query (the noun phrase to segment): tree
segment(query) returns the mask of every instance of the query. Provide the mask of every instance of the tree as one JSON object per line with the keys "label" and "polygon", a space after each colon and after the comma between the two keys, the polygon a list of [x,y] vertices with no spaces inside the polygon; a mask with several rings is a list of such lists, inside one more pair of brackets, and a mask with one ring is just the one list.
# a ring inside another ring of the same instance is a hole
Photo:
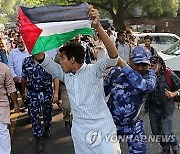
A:
{"label": "tree", "polygon": [[175,14],[178,8],[178,4],[179,0],[149,0],[151,1],[143,0],[96,0],[25,0],[27,5],[35,6],[46,5],[55,5],[60,4],[58,5],[67,4],[73,4],[82,2],[86,2],[93,5],[95,7],[105,11],[106,12],[108,12],[113,20],[113,22],[117,30],[123,29],[125,30],[124,20],[130,17],[130,16],[129,12],[136,6],[141,6],[145,14],[149,17],[153,17],[170,16],[175,16]]}
{"label": "tree", "polygon": [[9,1],[5,0],[1,0],[1,12],[8,14],[13,13],[14,12],[13,7],[15,4],[15,0],[7,0]]}
{"label": "tree", "polygon": [[9,16],[11,21],[16,21],[17,17],[18,9],[18,7],[24,3],[24,0],[16,0],[16,2],[13,7],[14,12],[9,15],[11,16]]}
{"label": "tree", "polygon": [[107,12],[110,14],[114,22],[115,27],[116,25],[117,30],[123,29],[125,30],[124,20],[127,14],[127,11],[130,5],[135,4],[142,0],[100,0],[102,1],[96,0],[59,0],[39,0],[27,0],[28,3],[32,5],[45,5],[62,4],[71,4],[83,2],[87,2],[87,3],[91,4],[97,8],[98,8]]}
{"label": "tree", "polygon": [[180,16],[180,0],[179,0],[179,4],[177,14],[177,16]]}
{"label": "tree", "polygon": [[146,1],[142,1],[141,5],[143,10],[148,16],[148,17],[152,18],[157,17],[172,17],[176,16],[176,13],[178,9],[178,6],[179,0],[150,0],[152,1],[148,1],[148,4]]}
{"label": "tree", "polygon": [[6,16],[4,17],[0,17],[0,24],[4,24],[5,25],[9,20]]}
{"label": "tree", "polygon": [[24,1],[25,0],[0,0],[0,7],[1,5],[0,10],[0,12],[8,15],[4,17],[1,19],[1,22],[6,23],[10,21],[15,21],[17,17],[17,6],[22,5]]}
{"label": "tree", "polygon": [[165,17],[173,17],[177,16],[177,12],[179,4],[179,0],[166,0],[162,1],[163,12],[162,16]]}

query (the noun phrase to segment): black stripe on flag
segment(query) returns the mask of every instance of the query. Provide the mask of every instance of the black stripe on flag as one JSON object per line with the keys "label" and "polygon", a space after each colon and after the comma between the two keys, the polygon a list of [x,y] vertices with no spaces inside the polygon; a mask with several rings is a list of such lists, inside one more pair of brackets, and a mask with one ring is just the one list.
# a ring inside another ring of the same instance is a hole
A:
{"label": "black stripe on flag", "polygon": [[88,8],[88,4],[86,3],[82,3],[80,4],[59,6],[45,6],[29,8],[20,6],[23,12],[31,21],[31,22],[35,24],[40,23],[55,22],[68,21],[83,20],[87,20],[88,18],[87,12]]}

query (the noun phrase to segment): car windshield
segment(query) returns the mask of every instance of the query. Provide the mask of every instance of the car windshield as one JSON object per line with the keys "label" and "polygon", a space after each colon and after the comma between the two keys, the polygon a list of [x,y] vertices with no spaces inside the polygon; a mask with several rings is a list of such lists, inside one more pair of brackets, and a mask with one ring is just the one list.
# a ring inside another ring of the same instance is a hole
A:
{"label": "car windshield", "polygon": [[165,54],[172,55],[180,55],[180,40],[178,41],[173,45],[169,48],[163,51],[161,51]]}
{"label": "car windshield", "polygon": [[[178,39],[172,36],[151,36],[152,40],[152,44],[173,44],[178,41]],[[144,36],[139,36],[140,42],[143,43],[144,43]]]}

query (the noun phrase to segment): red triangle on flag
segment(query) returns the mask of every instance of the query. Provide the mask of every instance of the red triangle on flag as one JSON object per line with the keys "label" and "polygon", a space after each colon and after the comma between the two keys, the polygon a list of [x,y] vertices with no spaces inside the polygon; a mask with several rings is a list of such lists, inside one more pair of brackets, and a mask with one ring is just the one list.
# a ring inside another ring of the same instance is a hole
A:
{"label": "red triangle on flag", "polygon": [[20,34],[21,34],[25,44],[29,53],[31,53],[36,42],[38,38],[42,31],[43,30],[39,28],[34,24],[33,24],[23,12],[20,6],[18,11],[20,23],[21,24],[19,28]]}

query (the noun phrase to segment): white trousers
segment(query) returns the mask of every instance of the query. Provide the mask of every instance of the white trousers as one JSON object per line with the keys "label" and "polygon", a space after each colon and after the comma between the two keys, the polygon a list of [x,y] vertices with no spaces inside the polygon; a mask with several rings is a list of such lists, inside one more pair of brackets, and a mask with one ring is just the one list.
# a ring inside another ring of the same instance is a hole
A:
{"label": "white trousers", "polygon": [[[91,131],[84,136],[84,135],[80,133],[72,127],[71,132],[72,137],[74,146],[75,154],[121,154],[120,144],[119,144],[118,140],[111,142],[111,140],[107,140],[106,142],[105,136],[100,136],[103,134],[99,133],[95,133],[98,131]],[[115,138],[116,136],[116,131],[112,132],[112,134]]]}
{"label": "white trousers", "polygon": [[8,124],[0,123],[0,154],[10,154],[11,150],[11,144],[9,131],[7,127],[8,127]]}

